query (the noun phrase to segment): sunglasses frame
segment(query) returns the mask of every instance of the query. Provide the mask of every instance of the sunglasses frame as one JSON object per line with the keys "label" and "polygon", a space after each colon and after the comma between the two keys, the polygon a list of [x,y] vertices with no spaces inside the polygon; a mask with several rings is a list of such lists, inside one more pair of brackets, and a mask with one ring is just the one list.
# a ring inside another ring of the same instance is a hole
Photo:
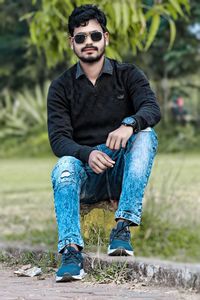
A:
{"label": "sunglasses frame", "polygon": [[[89,35],[91,39],[93,42],[98,42],[102,40],[103,36],[103,32],[99,31],[93,31],[91,32],[83,32],[76,34],[73,38],[77,45],[78,44],[83,44],[86,40]],[[97,40],[94,40],[92,37],[93,34],[97,34],[95,33],[101,34],[101,38]],[[84,36],[84,40],[81,42],[77,42],[76,39],[77,36]]]}

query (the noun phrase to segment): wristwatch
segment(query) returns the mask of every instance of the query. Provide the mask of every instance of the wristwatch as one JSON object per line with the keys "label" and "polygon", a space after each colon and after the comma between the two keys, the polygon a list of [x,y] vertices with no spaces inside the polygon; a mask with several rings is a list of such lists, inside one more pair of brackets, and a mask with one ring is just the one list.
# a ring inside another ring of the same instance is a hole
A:
{"label": "wristwatch", "polygon": [[134,132],[137,132],[137,121],[132,117],[125,117],[127,118],[123,119],[122,124],[126,126],[129,126],[133,128]]}

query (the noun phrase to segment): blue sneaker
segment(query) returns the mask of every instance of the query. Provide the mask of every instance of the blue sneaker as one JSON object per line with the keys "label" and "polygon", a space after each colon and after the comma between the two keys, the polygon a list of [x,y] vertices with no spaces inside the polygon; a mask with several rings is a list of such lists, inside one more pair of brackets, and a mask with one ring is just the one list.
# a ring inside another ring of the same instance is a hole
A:
{"label": "blue sneaker", "polygon": [[117,227],[112,229],[110,236],[110,242],[107,253],[111,256],[133,256],[134,251],[130,243],[131,236],[129,228],[129,222],[127,221],[121,221],[117,223]]}
{"label": "blue sneaker", "polygon": [[62,261],[61,265],[56,274],[56,282],[63,282],[75,280],[81,280],[87,274],[84,272],[83,265],[83,257],[80,251],[78,251],[74,248],[69,246],[65,248],[65,252],[62,255]]}

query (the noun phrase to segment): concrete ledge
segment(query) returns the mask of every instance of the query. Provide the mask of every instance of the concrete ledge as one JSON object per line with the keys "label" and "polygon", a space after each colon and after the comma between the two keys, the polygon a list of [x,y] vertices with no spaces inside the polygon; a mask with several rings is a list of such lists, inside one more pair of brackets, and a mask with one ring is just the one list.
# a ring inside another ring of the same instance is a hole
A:
{"label": "concrete ledge", "polygon": [[[155,285],[171,287],[184,288],[194,290],[200,293],[200,264],[182,263],[177,263],[169,261],[165,261],[156,259],[145,258],[139,257],[112,257],[105,254],[95,253],[85,253],[85,268],[87,273],[96,268],[105,268],[112,265],[116,265],[124,269],[123,274],[125,274],[127,281],[137,280],[141,282],[145,282],[146,285]],[[42,248],[38,248],[22,245],[4,244],[0,243],[0,248],[1,250],[11,254],[15,257],[18,257],[22,254],[27,251],[32,251],[36,256],[40,256],[45,253],[47,249]],[[57,253],[54,254],[57,256]]]}
{"label": "concrete ledge", "polygon": [[139,257],[138,258],[130,257],[111,257],[104,254],[96,255],[98,254],[88,253],[86,256],[86,269],[94,268],[95,266],[98,267],[99,263],[102,267],[106,267],[112,264],[117,264],[123,267],[126,265],[126,277],[131,281],[136,279],[139,281],[145,281],[146,284],[157,285],[172,287],[178,287],[195,290],[200,292],[200,264],[178,263],[167,261],[157,260]]}

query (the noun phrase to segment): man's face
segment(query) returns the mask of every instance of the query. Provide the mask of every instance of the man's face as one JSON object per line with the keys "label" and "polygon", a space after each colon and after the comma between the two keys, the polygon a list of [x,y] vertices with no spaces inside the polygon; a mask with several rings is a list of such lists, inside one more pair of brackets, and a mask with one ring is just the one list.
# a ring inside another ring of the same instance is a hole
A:
{"label": "man's face", "polygon": [[[94,19],[90,20],[86,26],[81,26],[74,29],[74,33],[73,37],[70,38],[70,42],[72,49],[73,47],[74,52],[80,60],[81,61],[87,63],[91,63],[99,61],[103,55],[105,51],[106,43],[108,43],[109,36],[108,32],[104,33],[100,25],[97,20]],[[100,32],[102,33],[102,37],[100,41],[93,41],[91,35],[89,34],[93,32]],[[86,37],[82,44],[77,43],[74,37],[78,34],[80,34],[82,33],[86,34]]]}

